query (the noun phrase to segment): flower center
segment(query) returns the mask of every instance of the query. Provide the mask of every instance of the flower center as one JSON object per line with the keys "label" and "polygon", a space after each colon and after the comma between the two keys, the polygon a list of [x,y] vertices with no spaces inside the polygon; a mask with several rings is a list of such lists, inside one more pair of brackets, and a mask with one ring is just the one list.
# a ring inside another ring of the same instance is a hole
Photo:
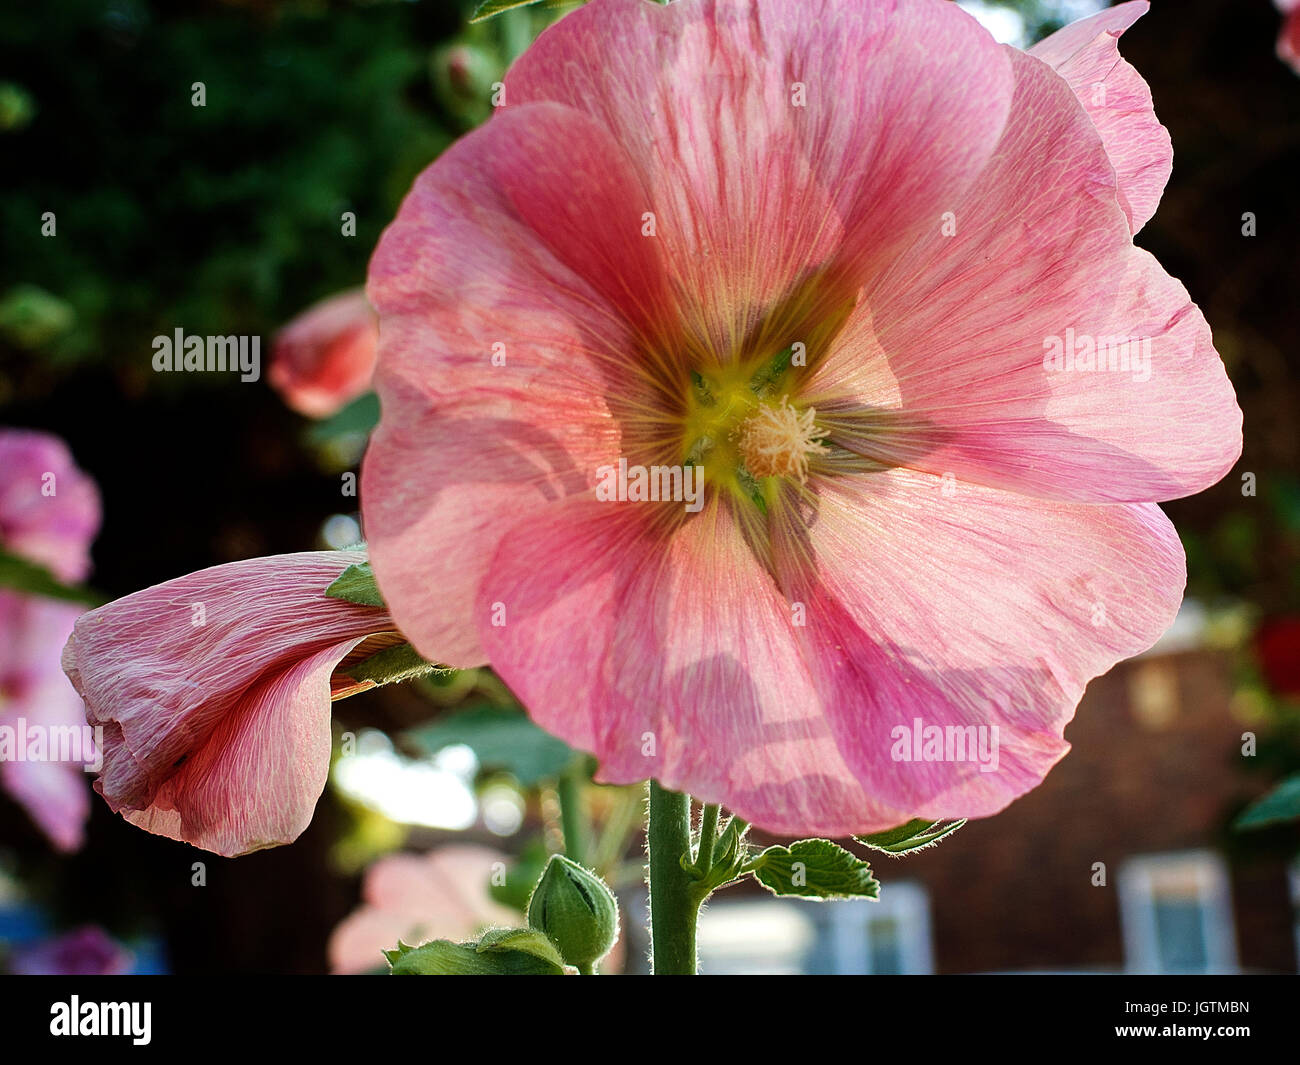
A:
{"label": "flower center", "polygon": [[777,405],[760,405],[754,413],[740,425],[738,432],[738,450],[747,470],[755,477],[794,476],[802,483],[806,482],[809,459],[811,455],[828,453],[828,448],[817,439],[824,434],[814,424],[815,410],[809,406],[801,411],[789,405],[788,397],[783,396]]}

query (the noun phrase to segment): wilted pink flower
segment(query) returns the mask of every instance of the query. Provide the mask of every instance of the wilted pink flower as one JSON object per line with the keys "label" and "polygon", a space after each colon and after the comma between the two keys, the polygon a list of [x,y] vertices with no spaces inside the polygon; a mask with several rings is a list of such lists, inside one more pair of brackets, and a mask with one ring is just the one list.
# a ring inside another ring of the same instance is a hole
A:
{"label": "wilted pink flower", "polygon": [[329,941],[330,965],[335,974],[362,973],[385,967],[382,951],[394,948],[399,939],[413,946],[434,939],[447,939],[458,942],[470,940],[488,926],[519,924],[520,914],[492,900],[489,889],[494,872],[505,870],[507,857],[489,847],[453,843],[422,855],[403,853],[384,856],[366,870],[363,887],[363,904],[336,927]]}
{"label": "wilted pink flower", "polygon": [[362,290],[354,290],[335,295],[316,304],[293,319],[276,337],[273,344],[269,380],[291,408],[309,417],[322,418],[333,414],[368,390],[376,356],[378,337],[377,319]]}
{"label": "wilted pink flower", "polygon": [[348,565],[366,559],[360,552],[310,552],[261,558],[213,567],[138,592],[81,616],[64,651],[62,665],[85,702],[88,721],[103,726],[103,767],[94,786],[114,810],[141,828],[228,856],[292,841],[306,828],[327,777],[331,754],[330,697],[354,689],[339,664],[400,641],[385,611],[326,596],[325,590]]}
{"label": "wilted pink flower", "polygon": [[[1159,201],[1171,154],[1140,78],[1116,54],[1115,38],[1147,5],[1123,4],[1042,43],[1031,55],[998,44],[956,5],[938,0],[679,0],[594,0],[545,32],[505,79],[505,106],[420,176],[372,260],[368,292],[383,324],[376,383],[384,412],[363,471],[363,507],[375,571],[396,621],[424,654],[460,667],[490,662],[545,728],[599,757],[603,781],[661,780],[777,832],[839,834],[884,829],[913,817],[989,816],[1036,785],[1068,748],[1062,734],[1089,679],[1153,643],[1172,621],[1184,587],[1184,552],[1156,501],[1194,493],[1219,480],[1240,455],[1240,412],[1204,319],[1181,286],[1130,239]],[[607,475],[638,468],[671,493],[671,467],[701,466],[705,499],[698,514],[676,502],[604,502]]]}
{"label": "wilted pink flower", "polygon": [[[80,847],[89,810],[89,794],[83,762],[60,760],[59,755],[72,752],[69,744],[58,745],[59,738],[77,729],[78,754],[90,761],[94,751],[82,745],[85,718],[81,701],[62,674],[58,655],[83,607],[14,591],[0,591],[0,786],[22,805],[56,848],[68,852]],[[35,431],[2,429],[0,439],[0,550],[43,566],[66,582],[82,579],[90,569],[89,548],[101,520],[98,493],[92,480],[76,467],[65,443],[55,436]],[[26,738],[41,735],[40,757],[33,757]]]}
{"label": "wilted pink flower", "polygon": [[1300,0],[1275,0],[1278,9],[1284,13],[1284,23],[1279,35],[1277,46],[1277,55],[1300,75]]}
{"label": "wilted pink flower", "polygon": [[15,951],[8,965],[9,972],[14,975],[59,975],[82,976],[121,975],[129,972],[134,960],[133,954],[117,942],[98,926],[86,925],[55,937],[24,946]]}

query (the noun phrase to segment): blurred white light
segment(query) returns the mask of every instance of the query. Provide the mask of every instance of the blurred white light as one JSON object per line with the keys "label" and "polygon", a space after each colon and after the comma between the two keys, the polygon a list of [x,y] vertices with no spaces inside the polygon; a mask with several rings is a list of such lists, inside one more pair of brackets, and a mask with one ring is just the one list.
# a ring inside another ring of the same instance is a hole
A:
{"label": "blurred white light", "polygon": [[334,782],[341,792],[399,823],[461,831],[472,826],[477,818],[477,802],[465,776],[442,767],[429,760],[409,759],[396,752],[387,736],[376,730],[363,730],[358,737],[356,752],[337,759],[333,770]]}
{"label": "blurred white light", "polygon": [[493,784],[485,788],[479,796],[479,801],[485,826],[495,835],[504,837],[512,835],[518,831],[523,822],[525,810],[523,798],[514,788],[504,784]]}
{"label": "blurred white light", "polygon": [[1017,47],[1025,47],[1026,43],[1025,35],[1026,27],[1023,17],[1016,10],[983,0],[958,0],[958,5],[979,21],[999,43],[1010,44]]}
{"label": "blurred white light", "polygon": [[362,540],[359,522],[352,515],[336,514],[328,518],[322,526],[321,538],[330,549],[338,550],[357,545]]}

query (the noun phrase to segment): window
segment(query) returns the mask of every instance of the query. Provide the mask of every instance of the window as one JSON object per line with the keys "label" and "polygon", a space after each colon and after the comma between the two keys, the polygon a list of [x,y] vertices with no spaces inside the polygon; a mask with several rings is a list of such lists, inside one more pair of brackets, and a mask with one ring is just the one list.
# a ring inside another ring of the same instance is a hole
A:
{"label": "window", "polygon": [[1136,857],[1120,866],[1119,893],[1127,969],[1137,973],[1202,973],[1236,971],[1236,949],[1227,870],[1221,858],[1208,850]]}
{"label": "window", "polygon": [[916,883],[892,882],[883,888],[879,902],[861,899],[821,903],[797,899],[749,899],[716,901],[705,910],[699,923],[698,942],[702,974],[887,974],[930,973],[933,968],[928,900],[925,889]]}

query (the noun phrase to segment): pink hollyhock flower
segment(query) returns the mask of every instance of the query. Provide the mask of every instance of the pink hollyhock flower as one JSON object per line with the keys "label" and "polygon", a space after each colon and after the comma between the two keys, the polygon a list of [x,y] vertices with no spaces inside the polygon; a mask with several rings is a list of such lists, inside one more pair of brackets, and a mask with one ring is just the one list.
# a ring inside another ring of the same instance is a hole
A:
{"label": "pink hollyhock flower", "polygon": [[1280,32],[1277,47],[1277,55],[1300,75],[1300,0],[1275,0],[1276,5],[1285,17],[1283,26]]}
{"label": "pink hollyhock flower", "polygon": [[310,552],[261,558],[212,567],[135,593],[81,616],[63,653],[63,668],[85,701],[87,720],[103,727],[103,768],[93,785],[113,809],[140,828],[228,856],[290,842],[306,828],[327,777],[331,754],[330,700],[360,688],[346,676],[346,664],[400,640],[386,611],[329,597],[324,591],[349,564],[366,560],[361,552]]}
{"label": "pink hollyhock flower", "polygon": [[[458,667],[491,663],[543,727],[599,757],[602,781],[657,779],[781,834],[883,830],[913,817],[989,816],[1037,785],[1068,749],[1063,733],[1089,679],[1152,644],[1174,619],[1186,576],[1180,540],[1155,502],[1196,492],[1222,478],[1241,452],[1241,416],[1205,320],[1184,289],[1130,239],[1160,199],[1170,152],[1139,77],[1116,56],[1116,37],[1147,5],[1127,3],[1050,38],[1029,54],[999,45],[957,5],[937,0],[678,0],[594,0],[547,30],[506,76],[504,107],[422,174],[374,254],[367,290],[383,324],[376,383],[384,412],[363,468],[363,507],[375,573],[397,624],[425,655]],[[703,472],[703,505],[640,501],[606,501],[619,460],[646,473],[687,464]]]}
{"label": "pink hollyhock flower", "polygon": [[53,938],[26,945],[16,950],[8,965],[10,973],[14,975],[60,975],[83,976],[120,975],[130,972],[134,959],[134,955],[97,926],[86,925]]}
{"label": "pink hollyhock flower", "polygon": [[[85,727],[83,704],[61,674],[59,653],[83,607],[10,590],[0,590],[0,728],[13,739],[12,754],[0,746],[0,786],[21,804],[57,849],[70,852],[81,847],[90,798],[83,763],[55,760],[48,740]],[[91,566],[89,548],[100,523],[99,497],[94,482],[76,466],[64,442],[55,436],[35,431],[0,429],[0,549],[46,568],[63,581],[84,579]],[[26,758],[27,737],[40,734],[46,739],[41,758]],[[82,757],[93,760],[93,751],[78,747]]]}
{"label": "pink hollyhock flower", "polygon": [[355,290],[335,295],[316,304],[293,319],[276,337],[273,344],[269,380],[291,408],[309,417],[322,418],[333,414],[368,390],[375,361],[378,339],[378,323],[363,291]]}
{"label": "pink hollyhock flower", "polygon": [[507,857],[491,848],[467,844],[446,845],[423,855],[402,853],[384,856],[366,870],[363,887],[363,904],[336,927],[328,943],[331,968],[336,975],[362,973],[385,967],[382,951],[393,948],[399,940],[413,945],[440,938],[460,942],[474,939],[486,927],[518,925],[520,914],[492,900],[489,889],[494,871],[506,869]]}

